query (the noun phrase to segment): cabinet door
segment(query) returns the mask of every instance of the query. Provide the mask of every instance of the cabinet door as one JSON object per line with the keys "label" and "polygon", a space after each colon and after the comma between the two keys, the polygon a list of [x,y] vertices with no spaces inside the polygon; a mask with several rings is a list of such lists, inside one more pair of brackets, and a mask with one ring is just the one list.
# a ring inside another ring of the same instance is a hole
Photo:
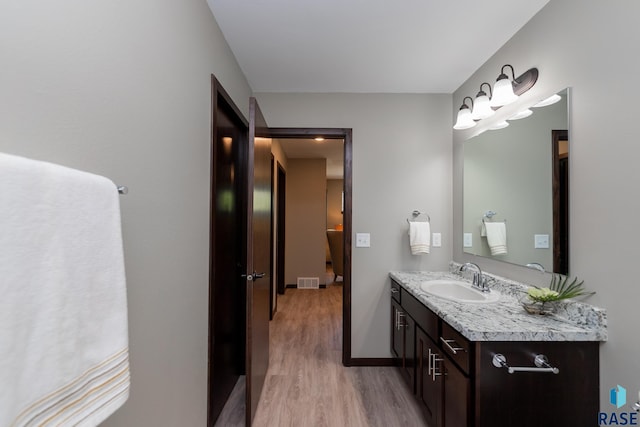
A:
{"label": "cabinet door", "polygon": [[467,427],[469,420],[470,388],[470,381],[463,373],[448,357],[444,357],[442,361],[443,381],[444,394],[443,399],[443,427]]}
{"label": "cabinet door", "polygon": [[407,380],[412,392],[415,393],[415,368],[416,364],[415,362],[416,358],[415,353],[415,337],[416,325],[414,320],[405,312],[402,317],[402,321],[404,328],[404,350],[403,367],[404,375]]}
{"label": "cabinet door", "polygon": [[391,305],[391,351],[394,358],[394,362],[397,366],[401,366],[404,350],[404,328],[402,327],[401,318],[402,310],[399,304],[392,300]]}
{"label": "cabinet door", "polygon": [[442,382],[441,369],[434,370],[434,360],[439,364],[440,354],[437,345],[426,334],[419,326],[416,330],[416,353],[417,357],[416,382],[416,393],[421,405],[427,421],[428,425],[434,427],[441,427],[442,413]]}

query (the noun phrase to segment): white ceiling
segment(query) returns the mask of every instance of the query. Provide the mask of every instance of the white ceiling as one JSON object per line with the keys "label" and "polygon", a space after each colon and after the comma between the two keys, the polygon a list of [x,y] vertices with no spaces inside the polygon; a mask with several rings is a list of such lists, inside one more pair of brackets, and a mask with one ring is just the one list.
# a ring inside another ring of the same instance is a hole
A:
{"label": "white ceiling", "polygon": [[254,92],[341,92],[392,93],[452,93],[550,0],[299,0],[206,0],[249,83]]}

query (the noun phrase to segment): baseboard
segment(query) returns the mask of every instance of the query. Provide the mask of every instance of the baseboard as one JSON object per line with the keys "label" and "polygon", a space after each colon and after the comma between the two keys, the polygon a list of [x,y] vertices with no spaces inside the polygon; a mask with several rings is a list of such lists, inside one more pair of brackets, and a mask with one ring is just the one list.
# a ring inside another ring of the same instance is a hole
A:
{"label": "baseboard", "polygon": [[394,360],[391,358],[352,358],[349,366],[366,366],[375,367],[394,366]]}

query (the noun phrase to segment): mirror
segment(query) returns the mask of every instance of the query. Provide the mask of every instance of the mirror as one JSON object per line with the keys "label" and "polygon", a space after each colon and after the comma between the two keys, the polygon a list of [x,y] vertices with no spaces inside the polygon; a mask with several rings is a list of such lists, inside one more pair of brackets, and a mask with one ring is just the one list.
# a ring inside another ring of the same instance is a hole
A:
{"label": "mirror", "polygon": [[568,88],[556,94],[562,99],[551,105],[529,108],[534,114],[518,120],[508,120],[509,126],[498,130],[488,130],[467,140],[464,146],[463,194],[463,252],[521,265],[526,265],[568,275],[569,226],[568,221],[568,157],[569,153],[568,132]]}

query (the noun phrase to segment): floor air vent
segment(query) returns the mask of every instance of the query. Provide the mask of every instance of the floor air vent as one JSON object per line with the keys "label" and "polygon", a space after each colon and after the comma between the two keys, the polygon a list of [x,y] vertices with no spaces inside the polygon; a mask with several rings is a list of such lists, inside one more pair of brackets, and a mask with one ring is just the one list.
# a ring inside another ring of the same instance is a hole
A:
{"label": "floor air vent", "polygon": [[319,277],[298,277],[297,280],[297,288],[300,289],[319,289]]}

